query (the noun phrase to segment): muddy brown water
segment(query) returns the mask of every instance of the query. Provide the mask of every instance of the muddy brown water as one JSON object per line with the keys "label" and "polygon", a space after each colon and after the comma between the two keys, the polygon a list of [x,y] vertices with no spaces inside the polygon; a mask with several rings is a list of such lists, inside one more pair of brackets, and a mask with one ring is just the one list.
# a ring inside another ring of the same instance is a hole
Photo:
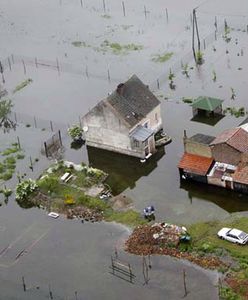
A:
{"label": "muddy brown water", "polygon": [[[19,136],[25,152],[25,159],[18,162],[16,172],[35,178],[51,163],[41,153],[44,141],[51,137],[50,121],[62,128],[64,151],[61,156],[77,163],[84,161],[109,173],[108,182],[116,195],[121,192],[134,199],[134,205],[140,212],[147,204],[154,204],[157,220],[183,224],[224,218],[233,212],[248,211],[247,196],[204,185],[180,183],[177,164],[183,152],[182,137],[185,128],[190,136],[198,132],[215,135],[225,128],[236,126],[244,119],[227,116],[212,126],[202,122],[191,122],[192,114],[190,106],[181,102],[181,97],[194,97],[205,94],[225,99],[223,106],[246,106],[247,50],[246,18],[238,16],[241,12],[236,9],[234,16],[228,16],[233,8],[231,1],[225,1],[225,11],[222,1],[206,1],[198,12],[200,31],[203,36],[213,34],[215,13],[220,25],[225,17],[238,30],[231,32],[232,40],[227,45],[219,36],[217,41],[209,45],[204,53],[205,63],[198,71],[190,60],[190,78],[186,79],[178,69],[176,73],[176,90],[171,92],[166,81],[168,69],[176,64],[180,66],[180,58],[191,52],[190,11],[202,1],[190,1],[186,4],[179,1],[158,1],[152,5],[149,1],[125,1],[127,17],[123,17],[121,1],[105,1],[107,11],[103,12],[103,1],[83,1],[82,9],[79,1],[12,1],[3,0],[0,9],[2,41],[0,45],[1,60],[14,58],[11,71],[6,64],[4,73],[6,81],[4,86],[13,100],[20,123],[16,131],[8,134],[0,133],[1,149],[5,148]],[[182,270],[186,270],[189,293],[187,299],[218,299],[216,286],[217,274],[205,271],[188,263],[165,257],[152,257],[153,266],[148,286],[143,285],[141,258],[123,253],[121,246],[128,233],[127,229],[119,225],[101,223],[93,224],[68,221],[61,217],[57,220],[50,219],[44,211],[36,208],[24,209],[18,206],[12,196],[0,209],[0,299],[49,299],[49,286],[55,299],[75,299],[77,291],[78,299],[152,298],[161,299],[178,299],[183,296]],[[164,129],[173,139],[173,143],[159,150],[145,165],[135,159],[83,146],[80,150],[70,149],[70,141],[66,135],[66,125],[77,123],[79,115],[84,114],[118,85],[134,72],[153,88],[156,84],[156,79],[161,77],[160,89],[155,91],[161,101]],[[131,263],[137,279],[133,285],[109,274],[110,257],[116,246],[121,259]],[[143,45],[143,50],[125,55],[115,55],[109,50],[105,53],[96,49],[105,39],[124,44],[133,43]],[[174,53],[172,60],[164,64],[154,63],[151,59],[154,54],[161,54],[165,51]],[[20,82],[28,78],[34,79],[31,84],[16,94],[11,93]],[[90,47],[76,48],[70,44],[77,40],[86,42]],[[39,158],[32,173],[29,167],[29,157]],[[230,87],[235,89],[237,96],[234,102],[230,100]],[[35,58],[53,66],[35,66]],[[14,187],[18,180],[15,176],[6,186]],[[26,280],[27,292],[23,292],[22,275]],[[60,73],[54,68],[57,57],[60,65]],[[217,73],[217,82],[212,81],[212,70]],[[23,67],[22,58],[26,64],[26,75]],[[148,11],[146,19],[144,13],[144,5]],[[169,14],[169,23],[166,18],[166,7]],[[38,124],[35,129],[34,116]]]}

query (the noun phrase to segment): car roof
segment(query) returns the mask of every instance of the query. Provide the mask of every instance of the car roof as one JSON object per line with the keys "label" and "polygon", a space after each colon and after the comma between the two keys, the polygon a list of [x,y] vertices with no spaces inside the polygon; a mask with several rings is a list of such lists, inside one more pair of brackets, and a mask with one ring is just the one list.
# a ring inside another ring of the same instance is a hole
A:
{"label": "car roof", "polygon": [[243,231],[233,228],[235,229],[230,229],[232,230],[228,233],[236,236],[239,236],[242,232]]}

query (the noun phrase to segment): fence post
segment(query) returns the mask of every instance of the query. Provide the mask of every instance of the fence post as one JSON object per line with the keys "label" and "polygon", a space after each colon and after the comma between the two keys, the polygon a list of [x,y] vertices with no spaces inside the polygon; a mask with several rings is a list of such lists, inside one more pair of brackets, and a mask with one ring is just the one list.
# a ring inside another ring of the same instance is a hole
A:
{"label": "fence post", "polygon": [[44,146],[47,159],[48,158],[48,154],[46,141],[45,143],[44,141]]}
{"label": "fence post", "polygon": [[26,286],[24,278],[24,276],[22,276],[23,289],[25,293],[26,291]]}
{"label": "fence post", "polygon": [[34,117],[34,124],[35,128],[37,128],[37,124],[35,116]]}
{"label": "fence post", "polygon": [[11,62],[9,57],[8,56],[8,61],[10,72],[12,70],[11,66]]}
{"label": "fence post", "polygon": [[107,72],[108,72],[108,80],[110,83],[110,75],[109,68]]}
{"label": "fence post", "polygon": [[38,65],[37,58],[35,58],[35,63],[37,69],[38,67]]}
{"label": "fence post", "polygon": [[105,14],[106,12],[106,7],[105,0],[103,0],[103,8]]}
{"label": "fence post", "polygon": [[125,4],[123,0],[122,2],[123,15],[125,18],[126,15]]}
{"label": "fence post", "polygon": [[160,89],[160,86],[159,79],[157,79],[157,88]]}
{"label": "fence post", "polygon": [[166,14],[167,24],[169,19],[168,16],[168,9],[166,7]]}
{"label": "fence post", "polygon": [[21,149],[21,146],[19,136],[17,136],[17,138],[18,148]]}
{"label": "fence post", "polygon": [[14,65],[14,56],[15,55],[11,54],[12,62]]}
{"label": "fence post", "polygon": [[52,133],[53,131],[53,125],[51,120],[50,122],[50,126]]}
{"label": "fence post", "polygon": [[56,58],[57,67],[58,73],[58,75],[60,75],[60,71],[58,58]]}
{"label": "fence post", "polygon": [[22,58],[22,62],[24,70],[24,74],[26,74],[26,68],[24,60]]}
{"label": "fence post", "polygon": [[61,131],[59,129],[58,134],[59,134],[59,138],[61,146],[62,146],[62,140],[61,135]]}
{"label": "fence post", "polygon": [[184,269],[183,272],[183,277],[184,291],[184,297],[186,297],[188,293],[186,283],[186,273]]}

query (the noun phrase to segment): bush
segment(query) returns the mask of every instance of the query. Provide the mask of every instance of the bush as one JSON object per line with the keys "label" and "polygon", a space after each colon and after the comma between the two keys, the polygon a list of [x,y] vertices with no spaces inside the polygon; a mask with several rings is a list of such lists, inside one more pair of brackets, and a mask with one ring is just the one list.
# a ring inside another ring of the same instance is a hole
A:
{"label": "bush", "polygon": [[32,194],[38,187],[37,183],[33,180],[32,179],[28,179],[18,184],[16,188],[16,198],[18,201],[27,199],[28,198],[30,194]]}
{"label": "bush", "polygon": [[77,125],[74,125],[68,129],[68,132],[70,136],[74,141],[77,140],[81,140],[82,138],[82,131],[81,127]]}
{"label": "bush", "polygon": [[41,190],[46,193],[54,193],[58,191],[59,189],[60,184],[59,183],[59,179],[57,177],[53,176],[46,176],[38,181],[38,185]]}

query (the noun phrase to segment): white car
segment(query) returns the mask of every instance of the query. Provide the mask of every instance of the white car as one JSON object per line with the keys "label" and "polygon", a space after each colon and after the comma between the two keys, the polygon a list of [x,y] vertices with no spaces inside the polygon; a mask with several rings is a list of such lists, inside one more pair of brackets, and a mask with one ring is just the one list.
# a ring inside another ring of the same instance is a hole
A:
{"label": "white car", "polygon": [[218,237],[234,243],[245,245],[248,241],[248,234],[240,230],[233,228],[223,228],[217,233],[218,235]]}

